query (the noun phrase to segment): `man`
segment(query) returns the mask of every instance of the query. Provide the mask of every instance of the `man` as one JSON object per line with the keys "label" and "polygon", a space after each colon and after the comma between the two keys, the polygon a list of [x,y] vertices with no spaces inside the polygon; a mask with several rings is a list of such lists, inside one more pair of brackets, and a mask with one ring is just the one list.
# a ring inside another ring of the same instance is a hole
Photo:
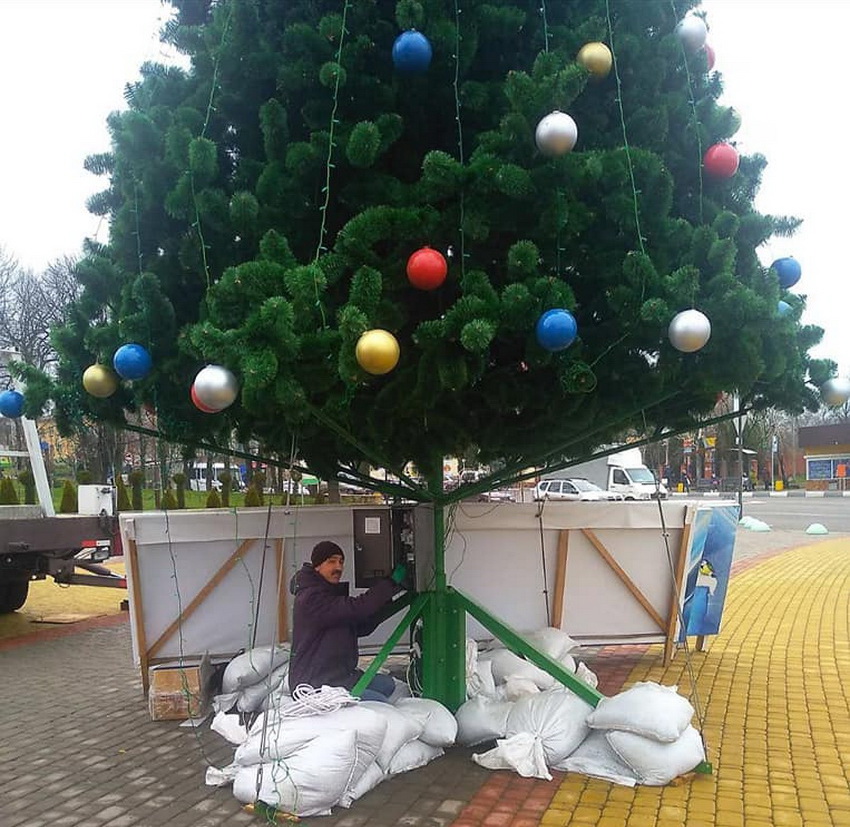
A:
{"label": "man", "polygon": [[[357,666],[359,655],[357,638],[371,633],[384,618],[374,615],[391,600],[406,577],[406,568],[399,563],[390,578],[382,579],[362,595],[349,598],[347,584],[340,582],[344,567],[344,553],[338,545],[329,541],[321,541],[312,550],[310,562],[306,562],[291,580],[290,589],[294,596],[292,649],[289,672],[289,684],[292,691],[300,684],[307,684],[316,688],[326,685],[352,689],[363,673]],[[361,695],[364,700],[387,700],[394,690],[394,682],[390,676],[377,674]]]}

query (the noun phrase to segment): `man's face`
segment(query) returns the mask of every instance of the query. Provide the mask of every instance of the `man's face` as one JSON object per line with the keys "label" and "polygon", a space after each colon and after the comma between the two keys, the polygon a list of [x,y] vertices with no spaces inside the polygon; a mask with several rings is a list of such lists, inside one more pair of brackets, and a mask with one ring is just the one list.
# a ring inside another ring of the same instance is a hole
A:
{"label": "man's face", "polygon": [[316,571],[328,582],[334,584],[339,583],[344,569],[344,560],[343,555],[333,554],[318,566],[316,567]]}

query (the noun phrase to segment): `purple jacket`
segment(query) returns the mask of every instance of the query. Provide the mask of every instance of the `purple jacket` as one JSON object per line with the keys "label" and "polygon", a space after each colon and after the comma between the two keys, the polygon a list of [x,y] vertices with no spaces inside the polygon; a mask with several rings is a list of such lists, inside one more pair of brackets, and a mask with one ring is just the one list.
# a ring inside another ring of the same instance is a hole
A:
{"label": "purple jacket", "polygon": [[352,689],[362,673],[357,668],[359,656],[357,637],[371,633],[379,623],[372,616],[390,600],[398,588],[391,579],[381,580],[361,596],[349,597],[347,583],[334,584],[327,582],[307,561],[291,580],[290,589],[294,594],[292,648],[289,669],[289,683],[291,690],[300,684],[308,684],[318,689],[324,684]]}

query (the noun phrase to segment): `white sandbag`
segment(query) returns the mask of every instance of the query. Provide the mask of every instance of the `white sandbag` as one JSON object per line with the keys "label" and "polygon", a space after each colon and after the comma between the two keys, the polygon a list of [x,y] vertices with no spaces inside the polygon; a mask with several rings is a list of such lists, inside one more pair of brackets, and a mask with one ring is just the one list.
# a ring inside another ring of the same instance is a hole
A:
{"label": "white sandbag", "polygon": [[248,713],[253,712],[261,708],[269,695],[278,690],[282,683],[288,683],[289,662],[287,661],[257,683],[251,686],[247,686],[240,690],[236,705],[239,712]]}
{"label": "white sandbag", "polygon": [[225,693],[214,696],[212,702],[212,708],[214,713],[224,712],[228,712],[235,707],[239,697],[239,691],[234,691],[236,692]]}
{"label": "white sandbag", "polygon": [[567,654],[562,657],[558,659],[562,666],[568,671],[572,673],[575,673],[577,669],[577,663],[573,656],[569,654]]}
{"label": "white sandbag", "polygon": [[578,644],[571,637],[561,630],[553,627],[544,627],[538,630],[522,633],[523,637],[537,649],[555,660],[560,661],[569,653],[578,648]]}
{"label": "white sandbag", "polygon": [[472,698],[462,704],[456,713],[456,718],[458,725],[457,742],[462,745],[471,746],[505,737],[508,716],[513,706],[513,702],[492,700],[480,695]]}
{"label": "white sandbag", "polygon": [[507,739],[521,733],[529,733],[537,737],[541,742],[547,766],[552,766],[563,760],[577,748],[589,733],[585,720],[592,706],[566,689],[555,689],[532,696],[527,696],[518,700],[508,716],[506,732]]}
{"label": "white sandbag", "polygon": [[552,777],[547,768],[543,748],[540,740],[530,733],[520,733],[506,739],[498,739],[496,747],[484,753],[472,755],[472,760],[479,765],[488,769],[498,770],[505,769],[512,770],[524,777],[533,777],[551,781]]}
{"label": "white sandbag", "polygon": [[258,730],[255,724],[247,741],[236,750],[234,761],[244,767],[267,761],[287,760],[293,755],[305,748],[306,744],[331,732],[348,731],[356,735],[352,751],[354,760],[349,785],[354,785],[383,748],[388,728],[387,719],[361,704],[355,704],[323,714],[289,718],[269,713],[269,722],[263,734],[262,724]]}
{"label": "white sandbag", "polygon": [[[349,731],[328,732],[309,741],[283,761],[269,762],[242,768],[237,774],[233,786],[234,795],[241,803],[253,803],[258,798],[265,803],[287,812],[302,816],[328,815],[347,790],[356,758],[355,732]],[[257,782],[262,772],[260,791],[257,797]]]}
{"label": "white sandbag", "polygon": [[390,704],[376,701],[361,701],[358,707],[362,709],[372,710],[385,718],[387,725],[386,733],[375,758],[382,769],[386,772],[393,757],[404,745],[418,738],[423,730],[423,725],[405,712]]}
{"label": "white sandbag", "polygon": [[239,715],[217,712],[214,716],[210,726],[211,730],[225,738],[229,743],[237,745],[244,743],[248,736],[248,730],[246,725],[241,722]]}
{"label": "white sandbag", "polygon": [[288,671],[285,679],[280,682],[262,701],[259,708],[265,711],[279,709],[292,703],[291,691],[289,686],[288,675]]}
{"label": "white sandbag", "polygon": [[591,728],[629,732],[659,741],[669,743],[677,740],[689,725],[695,711],[688,699],[678,693],[676,686],[665,686],[652,682],[640,682],[614,696],[602,699],[587,719],[587,723]]}
{"label": "white sandbag", "polygon": [[232,659],[225,669],[222,681],[222,693],[231,693],[256,684],[284,663],[288,661],[290,656],[290,645],[286,643],[274,646],[261,646],[250,649]]}
{"label": "white sandbag", "polygon": [[417,739],[433,747],[446,747],[454,744],[457,736],[457,720],[447,708],[435,700],[422,698],[406,698],[397,702],[396,707],[420,722],[424,728]]}
{"label": "white sandbag", "polygon": [[216,768],[210,765],[207,766],[205,774],[205,784],[208,786],[214,786],[219,787],[233,782],[236,776],[242,768],[237,763],[232,763],[222,768]]}
{"label": "white sandbag", "polygon": [[594,688],[598,687],[598,677],[587,665],[582,662],[578,662],[575,667],[574,671],[577,677],[581,679],[585,683]]}
{"label": "white sandbag", "polygon": [[444,755],[444,748],[434,746],[417,739],[403,746],[392,758],[387,769],[387,775],[392,776],[425,766],[433,760]]}
{"label": "white sandbag", "polygon": [[385,780],[389,777],[377,763],[373,762],[365,771],[357,782],[344,793],[338,802],[339,806],[346,808],[350,808],[354,802]]}
{"label": "white sandbag", "polygon": [[505,700],[510,701],[516,701],[523,697],[530,695],[539,694],[541,691],[535,682],[527,678],[515,676],[512,676],[507,678],[502,688],[502,695]]}
{"label": "white sandbag", "polygon": [[394,687],[393,691],[388,698],[388,703],[395,705],[400,700],[404,698],[408,698],[412,696],[411,690],[407,683],[398,679],[393,676]]}
{"label": "white sandbag", "polygon": [[679,738],[673,742],[665,743],[628,732],[610,730],[606,732],[607,741],[619,757],[634,773],[639,783],[650,785],[665,785],[678,776],[694,770],[705,758],[705,752],[699,732],[693,726],[688,726]]}
{"label": "white sandbag", "polygon": [[592,731],[570,756],[550,768],[555,770],[579,773],[625,786],[634,787],[636,782],[636,775],[619,757],[608,742],[605,731]]}
{"label": "white sandbag", "polygon": [[489,660],[492,665],[492,673],[496,684],[504,683],[508,677],[526,678],[532,680],[542,691],[555,685],[555,679],[550,675],[528,661],[520,657],[508,649],[500,649],[480,655],[482,660]]}

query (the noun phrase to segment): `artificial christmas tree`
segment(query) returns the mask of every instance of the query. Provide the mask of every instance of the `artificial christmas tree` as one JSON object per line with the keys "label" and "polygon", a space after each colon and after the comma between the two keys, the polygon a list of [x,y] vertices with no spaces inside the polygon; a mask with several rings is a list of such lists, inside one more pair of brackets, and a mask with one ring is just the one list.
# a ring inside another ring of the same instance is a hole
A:
{"label": "artificial christmas tree", "polygon": [[[454,617],[436,648],[463,633],[441,569],[442,507],[474,490],[442,491],[443,456],[474,456],[501,469],[477,489],[514,479],[530,466],[576,460],[633,428],[646,435],[693,428],[722,391],[737,391],[749,407],[816,408],[816,390],[834,368],[807,356],[821,332],[777,311],[780,287],[755,255],[771,235],[793,232],[796,220],[757,214],[752,205],[765,159],[744,156],[731,174],[718,178],[702,165],[707,148],[732,143],[738,115],[717,103],[722,80],[706,71],[706,54],[676,29],[693,2],[462,0],[324,0],[181,0],[163,36],[192,60],[190,70],[148,64],[127,91],[128,111],[111,115],[112,152],[88,158],[87,167],[109,181],[89,207],[112,222],[109,245],[93,246],[78,270],[84,293],[55,340],[62,357],[55,382],[32,376],[27,404],[34,410],[52,395],[61,428],[91,416],[124,424],[126,411],[152,405],[160,433],[178,443],[226,446],[233,432],[324,477],[378,485],[361,471],[364,462],[389,469],[401,482],[386,489],[436,506],[437,568],[433,617]],[[129,379],[105,399],[87,395],[80,380],[87,366],[111,364],[116,351],[149,354],[149,372],[114,364]],[[192,380],[207,363],[233,372],[239,397],[219,414],[192,400]],[[667,337],[675,314],[697,308],[710,325],[710,340],[684,354]],[[447,259],[446,277],[410,283],[408,261],[426,247]],[[578,56],[587,45],[611,52],[612,71]],[[559,337],[540,339],[538,322],[556,310]],[[377,333],[384,349],[363,358],[362,337]],[[404,473],[410,461],[424,474],[424,485]]]}

